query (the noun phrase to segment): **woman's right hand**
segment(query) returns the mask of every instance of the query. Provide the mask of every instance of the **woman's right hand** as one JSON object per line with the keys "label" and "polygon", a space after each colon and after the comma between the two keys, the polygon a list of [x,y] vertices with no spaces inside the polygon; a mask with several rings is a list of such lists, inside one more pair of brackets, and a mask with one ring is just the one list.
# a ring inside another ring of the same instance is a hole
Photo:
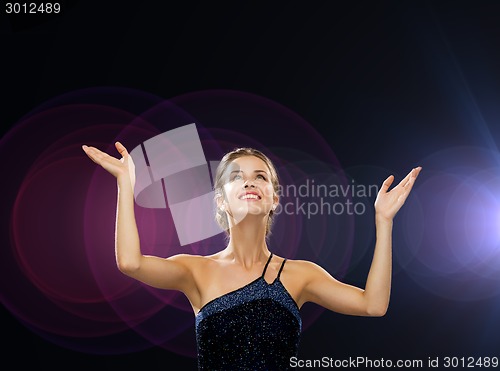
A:
{"label": "woman's right hand", "polygon": [[118,159],[107,154],[94,147],[83,145],[82,148],[89,158],[97,164],[101,166],[116,178],[120,182],[130,180],[133,189],[135,182],[135,166],[132,159],[127,150],[120,142],[116,142],[115,147],[122,157]]}

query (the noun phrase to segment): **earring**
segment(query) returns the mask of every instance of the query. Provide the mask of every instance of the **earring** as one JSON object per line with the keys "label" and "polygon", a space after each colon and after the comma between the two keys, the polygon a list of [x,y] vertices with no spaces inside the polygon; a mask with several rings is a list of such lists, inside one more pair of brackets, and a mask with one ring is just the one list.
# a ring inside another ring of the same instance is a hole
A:
{"label": "earring", "polygon": [[275,203],[272,208],[273,211],[275,211],[277,207],[277,206]]}
{"label": "earring", "polygon": [[224,204],[220,206],[220,210],[223,211],[225,211],[225,205]]}

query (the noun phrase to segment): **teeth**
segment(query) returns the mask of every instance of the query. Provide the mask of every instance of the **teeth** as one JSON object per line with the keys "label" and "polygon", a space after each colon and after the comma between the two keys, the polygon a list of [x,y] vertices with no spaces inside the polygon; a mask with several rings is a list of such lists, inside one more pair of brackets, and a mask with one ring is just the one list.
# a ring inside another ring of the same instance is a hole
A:
{"label": "teeth", "polygon": [[259,197],[257,195],[253,194],[247,194],[243,196],[242,195],[241,199],[258,199]]}

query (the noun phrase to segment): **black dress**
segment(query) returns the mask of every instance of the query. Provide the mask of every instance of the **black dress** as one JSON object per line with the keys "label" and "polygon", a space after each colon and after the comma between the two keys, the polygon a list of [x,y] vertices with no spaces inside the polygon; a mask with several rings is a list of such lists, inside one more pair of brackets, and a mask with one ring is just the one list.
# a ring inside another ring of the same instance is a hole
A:
{"label": "black dress", "polygon": [[196,335],[199,370],[217,371],[222,370],[267,370],[290,370],[290,358],[297,356],[302,324],[299,308],[280,280],[280,275],[287,259],[284,259],[277,276],[271,284],[267,283],[264,278],[267,267],[273,255],[271,253],[261,276],[248,284],[236,290],[230,292],[210,301],[202,307],[196,316]]}

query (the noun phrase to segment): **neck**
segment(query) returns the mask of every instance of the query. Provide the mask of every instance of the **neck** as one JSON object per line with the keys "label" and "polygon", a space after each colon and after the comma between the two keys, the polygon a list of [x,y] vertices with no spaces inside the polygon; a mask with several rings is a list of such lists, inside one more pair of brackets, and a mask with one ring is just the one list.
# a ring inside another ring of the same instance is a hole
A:
{"label": "neck", "polygon": [[246,268],[250,268],[256,263],[261,263],[269,257],[270,252],[267,246],[265,237],[266,233],[266,220],[259,222],[250,218],[246,218],[237,224],[232,226],[230,230],[230,239],[226,251],[227,255]]}

